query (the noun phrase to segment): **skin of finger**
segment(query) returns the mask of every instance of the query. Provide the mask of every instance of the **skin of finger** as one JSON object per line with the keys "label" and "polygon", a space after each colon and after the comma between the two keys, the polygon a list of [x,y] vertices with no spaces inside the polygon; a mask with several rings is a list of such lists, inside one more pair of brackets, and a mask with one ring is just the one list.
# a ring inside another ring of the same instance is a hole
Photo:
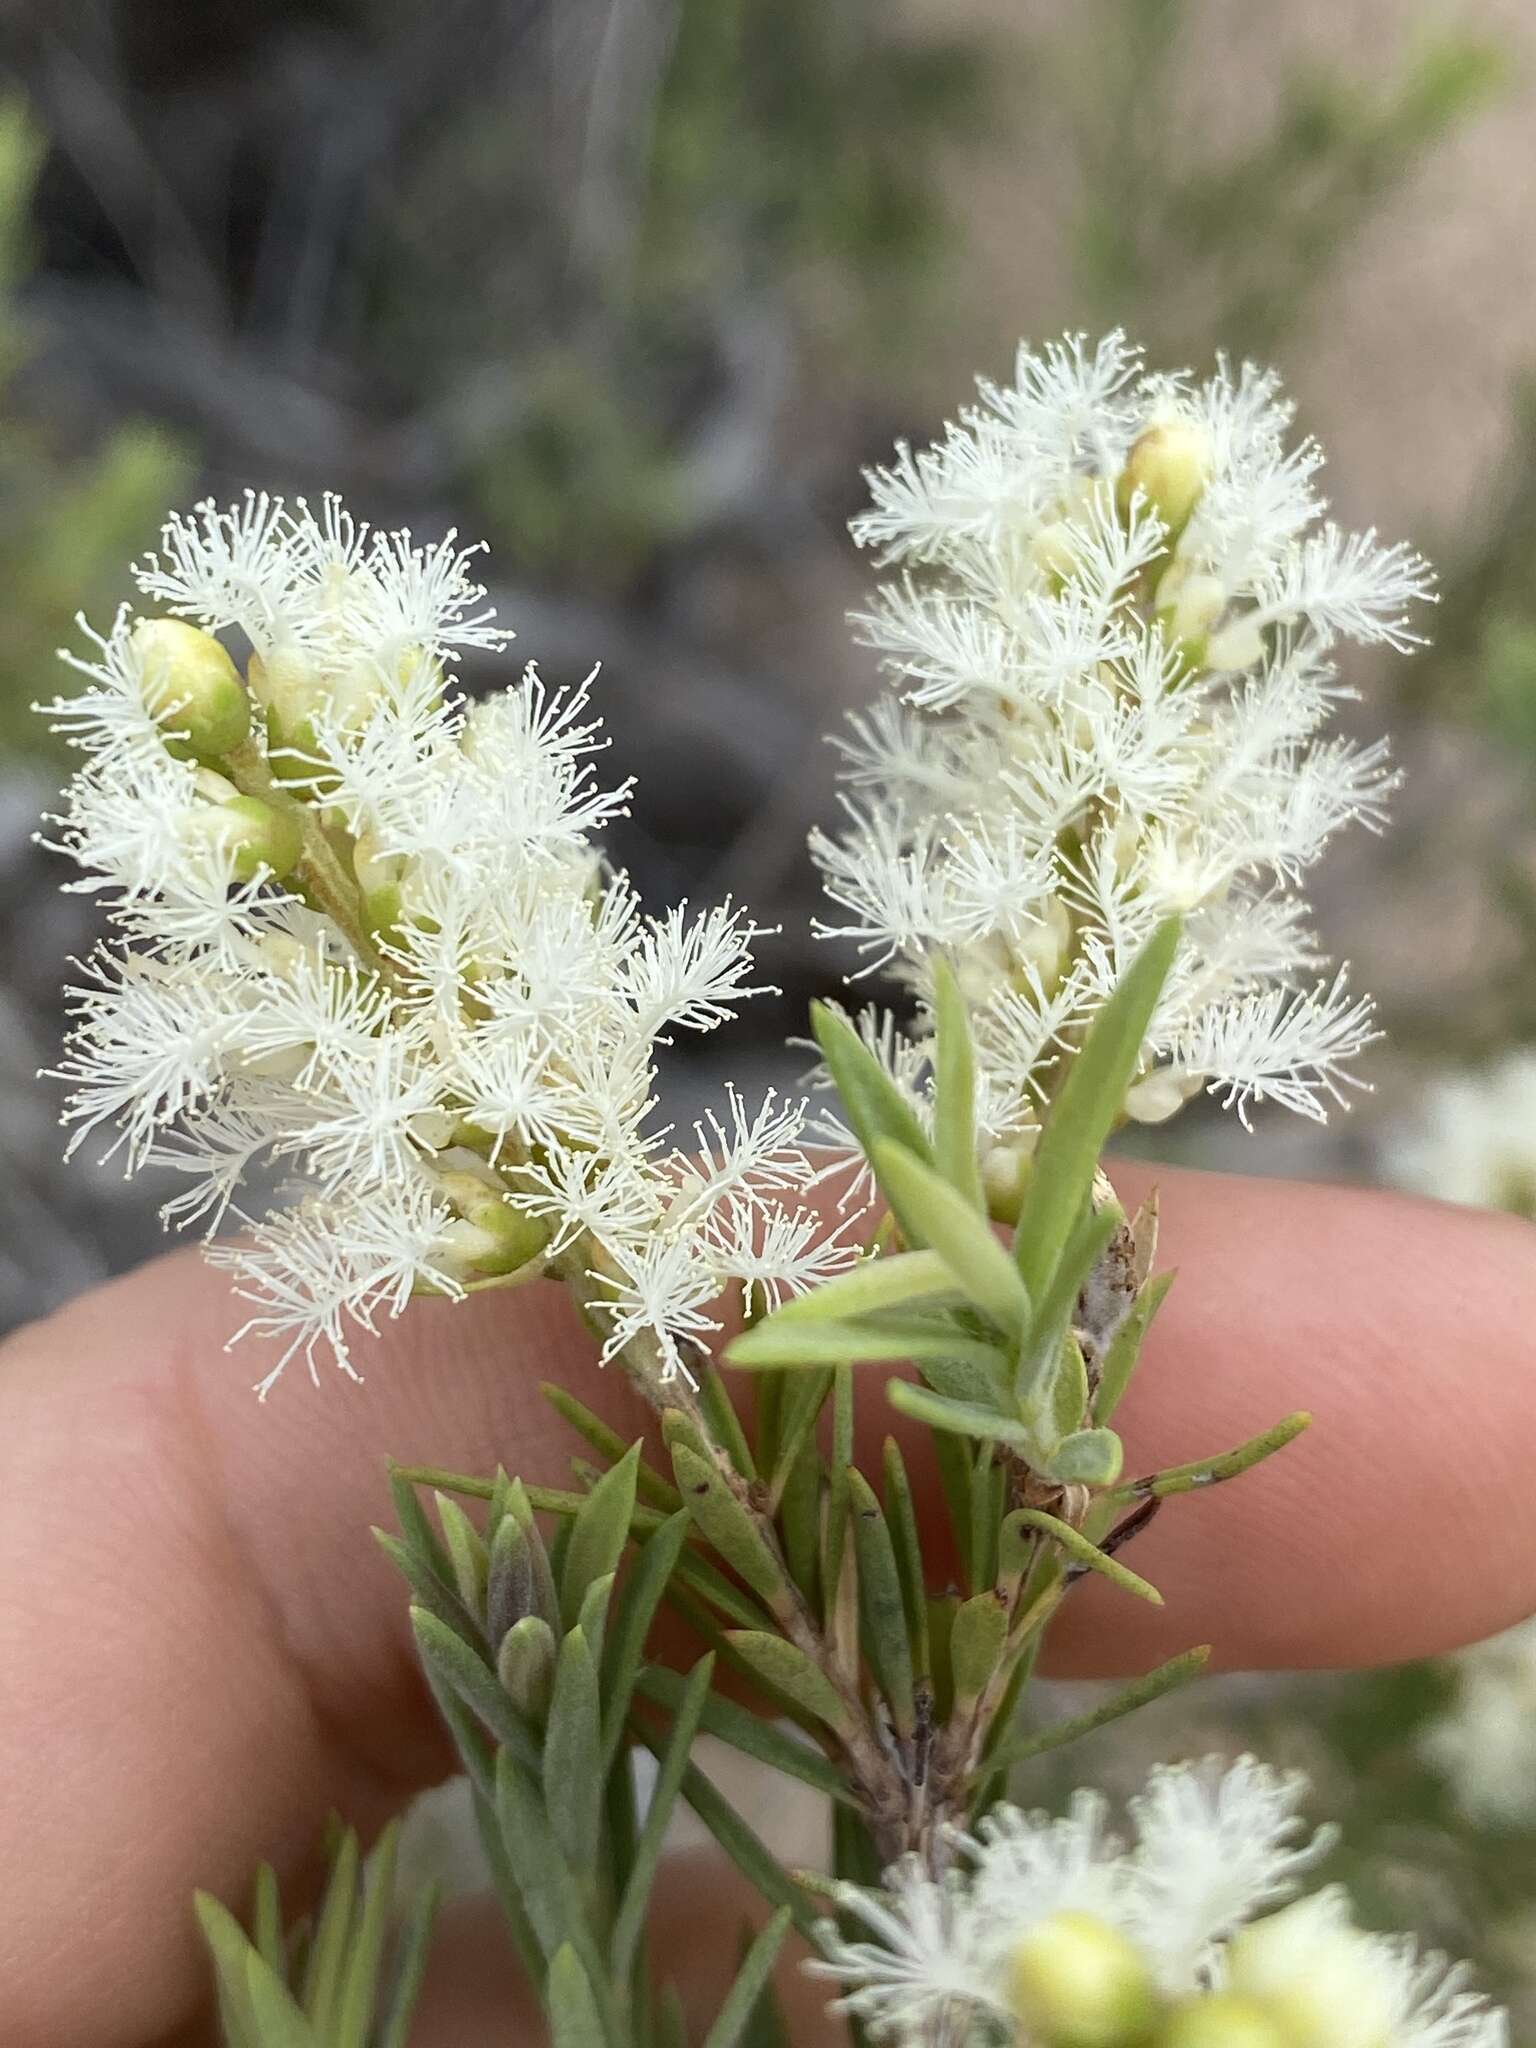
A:
{"label": "skin of finger", "polygon": [[[238,1900],[261,1855],[292,1876],[329,1804],[368,1827],[447,1764],[408,1651],[399,1584],[364,1532],[387,1508],[381,1464],[389,1451],[474,1472],[502,1459],[534,1477],[557,1478],[569,1441],[533,1392],[537,1377],[564,1379],[633,1433],[642,1413],[615,1375],[595,1375],[589,1342],[556,1289],[417,1307],[364,1356],[368,1384],[286,1382],[263,1408],[245,1390],[262,1364],[221,1353],[238,1313],[222,1280],[182,1253],[100,1291],[10,1341],[0,1368],[0,1552],[7,1560],[0,1643],[7,1678],[0,1751],[4,1838],[30,1845],[0,1876],[0,1981],[19,2039],[100,2048],[151,2041],[194,2009],[205,1978],[183,1902],[196,1883]],[[1063,1617],[1061,1654],[1068,1669],[1137,1668],[1194,1640],[1217,1638],[1227,1663],[1327,1664],[1416,1654],[1490,1631],[1536,1605],[1536,1533],[1522,1478],[1536,1437],[1536,1393],[1529,1368],[1536,1275],[1528,1226],[1389,1198],[1166,1173],[1163,1262],[1183,1267],[1123,1416],[1134,1465],[1221,1448],[1303,1402],[1319,1415],[1311,1437],[1244,1482],[1171,1505],[1131,1554],[1169,1595],[1162,1615],[1085,1587]],[[874,1386],[862,1406],[875,1435],[886,1421]]]}

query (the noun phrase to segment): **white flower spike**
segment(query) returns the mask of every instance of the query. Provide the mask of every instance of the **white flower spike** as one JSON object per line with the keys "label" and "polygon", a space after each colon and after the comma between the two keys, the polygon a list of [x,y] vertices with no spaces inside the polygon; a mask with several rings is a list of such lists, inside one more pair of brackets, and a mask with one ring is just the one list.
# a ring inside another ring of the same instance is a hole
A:
{"label": "white flower spike", "polygon": [[890,574],[855,623],[888,672],[898,697],[857,718],[843,748],[847,817],[841,832],[812,839],[836,912],[822,927],[927,995],[934,953],[950,953],[972,1007],[989,1139],[1020,1154],[1034,1144],[1054,1049],[1074,1046],[1131,958],[1165,915],[1183,913],[1185,934],[1126,1109],[1156,1121],[1205,1088],[1239,1110],[1272,1099],[1320,1120],[1373,1035],[1370,1003],[1318,978],[1299,881],[1336,832],[1353,819],[1376,827],[1395,780],[1382,748],[1322,736],[1340,686],[1334,657],[1344,641],[1411,649],[1413,607],[1432,593],[1429,569],[1415,553],[1321,521],[1316,444],[1288,442],[1291,413],[1270,373],[1222,363],[1206,382],[1149,374],[1121,334],[1091,346],[1081,336],[1019,355],[1012,387],[988,385],[935,445],[869,474],[872,506],[853,522],[854,536]]}
{"label": "white flower spike", "polygon": [[[519,685],[472,705],[457,698],[448,667],[458,649],[503,646],[467,549],[368,530],[331,498],[319,510],[254,496],[173,519],[136,580],[175,616],[119,620],[79,667],[89,687],[48,708],[83,758],[52,834],[106,904],[121,939],[89,962],[62,1071],[74,1143],[105,1126],[127,1167],[172,1167],[187,1183],[166,1205],[166,1219],[218,1228],[254,1171],[275,1164],[292,1180],[284,1207],[214,1254],[252,1304],[246,1328],[281,1347],[263,1392],[292,1356],[353,1366],[349,1341],[423,1292],[452,1298],[526,1277],[557,1259],[602,1323],[608,1356],[638,1344],[653,1378],[688,1372],[688,1347],[717,1328],[710,1303],[734,1279],[776,1300],[850,1258],[800,1206],[813,1171],[799,1146],[800,1108],[772,1101],[701,1129],[703,1164],[666,1152],[652,1122],[655,1046],[675,1030],[712,1030],[752,993],[752,923],[733,907],[644,917],[625,877],[607,870],[592,835],[627,805],[628,785],[605,789],[593,769],[603,742],[588,689],[550,690],[530,667]],[[232,626],[251,644],[246,677],[217,635]]]}

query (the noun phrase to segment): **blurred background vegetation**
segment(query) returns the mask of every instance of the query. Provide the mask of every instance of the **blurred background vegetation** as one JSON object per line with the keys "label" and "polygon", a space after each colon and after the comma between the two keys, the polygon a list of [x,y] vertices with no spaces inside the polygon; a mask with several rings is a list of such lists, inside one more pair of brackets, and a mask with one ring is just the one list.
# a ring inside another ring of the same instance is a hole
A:
{"label": "blurred background vegetation", "polygon": [[[831,799],[823,730],[875,686],[841,621],[861,582],[844,531],[864,463],[935,428],[976,370],[1006,368],[1016,336],[1123,323],[1166,365],[1207,362],[1217,347],[1275,360],[1331,453],[1341,513],[1412,535],[1443,570],[1435,648],[1408,664],[1358,670],[1363,727],[1391,726],[1409,775],[1396,832],[1343,853],[1325,881],[1319,921],[1383,998],[1390,1039],[1373,1101],[1327,1134],[1269,1122],[1253,1140],[1199,1112],[1165,1135],[1186,1157],[1262,1170],[1390,1178],[1393,1138],[1435,1077],[1536,1043],[1536,254],[1527,199],[1536,170],[1536,26],[1522,2],[1018,0],[18,0],[0,32],[0,1164],[0,1321],[19,1320],[153,1245],[153,1193],[59,1173],[51,1107],[32,1075],[54,1046],[62,958],[90,942],[90,915],[29,840],[60,763],[30,701],[54,690],[51,656],[80,608],[104,620],[168,503],[245,487],[340,491],[374,519],[487,535],[501,610],[553,676],[605,664],[604,709],[642,794],[618,851],[654,902],[738,892],[781,930],[769,963],[784,992],[732,1034],[724,1069],[790,1075],[781,1045],[835,965],[804,938],[814,895],[803,836]],[[1090,1755],[1106,1780],[1134,1776],[1148,1750],[1251,1742],[1309,1766],[1346,1829],[1344,1858],[1371,1909],[1471,1953],[1536,2024],[1536,1806],[1468,1821],[1435,1729],[1470,1681],[1448,1665],[1351,1681],[1227,1682],[1174,1702]],[[672,1077],[679,1106],[718,1083],[718,1047]]]}

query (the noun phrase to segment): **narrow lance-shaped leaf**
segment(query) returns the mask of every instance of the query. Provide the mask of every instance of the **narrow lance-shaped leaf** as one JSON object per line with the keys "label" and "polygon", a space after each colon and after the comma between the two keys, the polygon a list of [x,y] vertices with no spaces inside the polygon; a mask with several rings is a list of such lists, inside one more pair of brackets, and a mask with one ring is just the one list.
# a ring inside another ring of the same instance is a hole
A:
{"label": "narrow lance-shaped leaf", "polygon": [[[1041,1386],[1050,1376],[1053,1364],[1059,1357],[1059,1348],[1070,1326],[1079,1295],[1093,1265],[1122,1222],[1121,1213],[1116,1205],[1097,1210],[1089,1208],[1076,1226],[1064,1250],[1047,1293],[1038,1305],[1026,1344],[1021,1348],[1016,1387],[1020,1400],[1038,1399]],[[1081,1408],[1072,1425],[1082,1420]]]}
{"label": "narrow lance-shaped leaf", "polygon": [[690,1526],[687,1510],[679,1510],[643,1545],[620,1595],[616,1620],[608,1635],[603,1662],[604,1767],[611,1765],[620,1747],[635,1682],[642,1665],[645,1645],[654,1616],[674,1570]]}
{"label": "narrow lance-shaped leaf", "polygon": [[762,1632],[727,1630],[725,1638],[750,1673],[787,1701],[836,1730],[847,1727],[849,1712],[833,1683],[798,1647],[781,1637]]}
{"label": "narrow lance-shaped leaf", "polygon": [[621,1981],[628,1973],[644,1930],[650,1894],[673,1810],[683,1782],[709,1690],[714,1667],[714,1657],[706,1653],[683,1683],[665,1747],[660,1754],[658,1775],[610,1939],[610,1952],[614,1979]]}
{"label": "narrow lance-shaped leaf", "polygon": [[933,995],[936,1036],[934,1060],[934,1152],[937,1169],[952,1188],[973,1208],[984,1215],[987,1209],[977,1157],[974,1112],[975,1079],[973,1051],[966,1006],[950,961],[940,955],[935,962]]}
{"label": "narrow lance-shaped leaf", "polygon": [[752,1369],[803,1370],[829,1366],[910,1359],[917,1362],[954,1360],[979,1368],[989,1383],[996,1385],[1007,1369],[1007,1356],[1000,1346],[988,1344],[951,1325],[895,1314],[878,1318],[828,1320],[807,1324],[781,1324],[773,1317],[733,1341],[726,1358],[732,1366]]}
{"label": "narrow lance-shaped leaf", "polygon": [[[845,1777],[818,1748],[797,1734],[790,1734],[770,1720],[716,1693],[705,1699],[700,1717],[702,1730],[781,1773],[805,1783],[826,1796],[845,1804],[857,1799]],[[663,1667],[645,1667],[637,1683],[637,1693],[676,1712],[685,1682],[679,1674]]]}
{"label": "narrow lance-shaped leaf", "polygon": [[997,1671],[1007,1634],[1008,1615],[994,1593],[988,1589],[961,1603],[954,1617],[949,1646],[954,1694],[957,1705],[963,1707],[973,1703],[987,1690]]}
{"label": "narrow lance-shaped leaf", "polygon": [[1120,1498],[1151,1497],[1163,1498],[1223,1482],[1240,1475],[1287,1446],[1311,1424],[1311,1414],[1299,1410],[1228,1453],[1166,1469],[1118,1488]]}
{"label": "narrow lance-shaped leaf", "polygon": [[1030,1295],[1019,1271],[997,1239],[984,1213],[974,1209],[918,1157],[898,1146],[879,1141],[871,1155],[881,1183],[901,1215],[915,1218],[926,1242],[938,1253],[967,1297],[1014,1341],[1022,1340],[1030,1319]]}
{"label": "narrow lance-shaped leaf", "polygon": [[894,1379],[887,1386],[887,1398],[897,1410],[937,1430],[978,1439],[1002,1441],[1028,1455],[1036,1448],[1032,1433],[1020,1422],[998,1411],[976,1404],[952,1400],[909,1382]]}
{"label": "narrow lance-shaped leaf", "polygon": [[1050,1536],[1076,1566],[1096,1572],[1132,1595],[1155,1605],[1163,1605],[1163,1596],[1154,1586],[1094,1544],[1073,1526],[1042,1510],[1024,1509],[1009,1518]]}
{"label": "narrow lance-shaped leaf", "polygon": [[552,1829],[573,1870],[590,1871],[596,1865],[603,1786],[600,1700],[597,1671],[586,1636],[578,1626],[566,1636],[559,1649],[542,1764],[543,1794]]}
{"label": "narrow lance-shaped leaf", "polygon": [[989,1769],[1006,1770],[1087,1735],[1190,1681],[1204,1670],[1211,1654],[1209,1646],[1200,1646],[1179,1655],[1117,1692],[1112,1698],[1082,1714],[1052,1724],[1029,1735],[1002,1742],[989,1759]]}
{"label": "narrow lance-shaped leaf", "polygon": [[572,1526],[560,1586],[560,1610],[563,1627],[570,1630],[579,1617],[583,1601],[591,1584],[615,1573],[628,1540],[635,1505],[641,1445],[637,1442],[631,1446],[621,1461],[600,1477]]}
{"label": "narrow lance-shaped leaf", "polygon": [[1104,1359],[1094,1401],[1094,1421],[1102,1425],[1110,1421],[1134,1374],[1148,1331],[1177,1274],[1170,1270],[1145,1281],[1127,1318],[1116,1334]]}
{"label": "narrow lance-shaped leaf", "polygon": [[1094,1168],[1119,1115],[1139,1061],[1146,1032],[1175,955],[1183,926],[1178,918],[1164,920],[1137,956],[1094,1021],[1082,1048],[1077,1052],[1036,1147],[1015,1235],[1015,1260],[1032,1299],[1042,1299],[1091,1188]]}
{"label": "narrow lance-shaped leaf", "polygon": [[791,1915],[787,1908],[780,1908],[765,1925],[754,1941],[722,2006],[704,2039],[703,2048],[736,2048],[743,2042],[755,2008],[764,1990],[791,1923]]}
{"label": "narrow lance-shaped leaf", "polygon": [[866,1157],[870,1157],[874,1144],[883,1139],[894,1141],[925,1161],[933,1160],[929,1141],[909,1102],[846,1018],[824,1004],[815,1003],[811,1012],[812,1029],[841,1103],[843,1112]]}
{"label": "narrow lance-shaped leaf", "polygon": [[893,1438],[886,1438],[883,1450],[884,1491],[887,1522],[900,1575],[914,1670],[918,1680],[926,1680],[931,1674],[924,1562],[912,1490],[900,1449]]}
{"label": "narrow lance-shaped leaf", "polygon": [[782,1567],[746,1507],[739,1501],[714,1463],[699,1457],[683,1443],[676,1444],[672,1453],[677,1483],[695,1523],[722,1558],[769,1605],[785,1603],[790,1596]]}
{"label": "narrow lance-shaped leaf", "polygon": [[[565,1388],[556,1383],[541,1383],[540,1392],[553,1409],[611,1465],[619,1463],[632,1447],[622,1436]],[[642,1459],[637,1468],[637,1493],[640,1498],[668,1513],[675,1512],[680,1504],[675,1488]]]}
{"label": "narrow lance-shaped leaf", "polygon": [[394,1890],[394,1875],[400,1830],[398,1821],[388,1824],[374,1849],[362,1910],[352,1937],[332,2039],[333,2048],[366,2048],[378,2000],[380,1975]]}
{"label": "narrow lance-shaped leaf", "polygon": [[544,1989],[544,2001],[549,2019],[551,2048],[610,2048],[594,1989],[573,1944],[567,1943],[558,1948],[551,1960]]}
{"label": "narrow lance-shaped leaf", "polygon": [[896,1254],[864,1257],[854,1266],[801,1295],[791,1297],[754,1327],[802,1325],[823,1320],[859,1316],[956,1291],[950,1269],[934,1250],[920,1250]]}
{"label": "narrow lance-shaped leaf", "polygon": [[901,1578],[890,1531],[878,1498],[861,1473],[855,1467],[847,1473],[859,1569],[859,1594],[867,1654],[890,1708],[897,1731],[904,1736],[911,1734],[916,1720],[913,1664]]}

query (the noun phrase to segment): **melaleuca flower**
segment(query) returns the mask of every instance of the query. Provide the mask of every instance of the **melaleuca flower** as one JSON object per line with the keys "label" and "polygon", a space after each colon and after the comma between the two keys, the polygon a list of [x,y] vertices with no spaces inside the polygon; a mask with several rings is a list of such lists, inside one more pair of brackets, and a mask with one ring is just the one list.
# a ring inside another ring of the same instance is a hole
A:
{"label": "melaleuca flower", "polygon": [[1489,1640],[1466,1648],[1442,1665],[1452,1685],[1446,1708],[1432,1719],[1419,1738],[1424,1755],[1445,1777],[1458,1807],[1479,1825],[1527,1828],[1536,1823],[1536,1619],[1529,1619]]}
{"label": "melaleuca flower", "polygon": [[[424,1292],[454,1297],[561,1265],[603,1324],[608,1355],[639,1343],[657,1377],[679,1371],[684,1344],[714,1331],[713,1299],[733,1277],[777,1299],[846,1258],[796,1206],[812,1172],[799,1146],[800,1110],[774,1102],[710,1123],[694,1156],[669,1149],[653,1121],[654,1047],[676,1029],[711,1030],[752,994],[752,922],[731,906],[648,918],[593,839],[628,799],[594,774],[602,741],[588,686],[551,691],[530,666],[519,685],[469,705],[451,687],[455,653],[504,645],[464,549],[366,529],[329,498],[319,514],[254,495],[234,509],[172,519],[136,581],[174,616],[120,619],[83,660],[87,689],[48,708],[85,759],[67,791],[51,842],[77,860],[119,934],[87,964],[63,1068],[75,1141],[104,1126],[127,1169],[165,1167],[187,1178],[166,1218],[217,1230],[255,1168],[288,1176],[288,1198],[246,1238],[215,1248],[254,1305],[247,1327],[314,1361],[322,1344],[348,1364],[348,1335]],[[250,648],[244,676],[219,636],[231,628]]]}
{"label": "melaleuca flower", "polygon": [[875,2038],[959,2048],[1307,2048],[1505,2048],[1504,2016],[1465,1989],[1463,1972],[1398,1940],[1359,1932],[1336,1888],[1284,1906],[1329,1844],[1326,1832],[1308,1835],[1297,1816],[1303,1783],[1247,1759],[1160,1768],[1131,1805],[1135,1839],[1128,1843],[1111,1832],[1103,1800],[1080,1792],[1064,1819],[997,1807],[972,1836],[956,1835],[957,1866],[935,1879],[912,1857],[888,1872],[880,1891],[839,1883],[833,1893],[842,1914],[873,1938],[854,1938],[827,1923],[819,1930],[823,1959],[807,1967],[841,1984],[840,2008],[858,2016]]}
{"label": "melaleuca flower", "polygon": [[812,842],[838,913],[824,927],[926,994],[935,953],[951,955],[972,1008],[988,1133],[1000,1149],[1028,1151],[1063,1048],[1070,1051],[1134,954],[1167,914],[1183,913],[1186,935],[1149,1032],[1127,1113],[1157,1121],[1204,1087],[1239,1109],[1269,1098],[1319,1118],[1373,1032],[1370,1005],[1322,970],[1298,884],[1337,831],[1352,819],[1376,826],[1395,779],[1383,747],[1324,736],[1341,687],[1335,655],[1345,641],[1411,648],[1410,606],[1429,592],[1429,570],[1415,553],[1323,522],[1314,442],[1287,443],[1291,413],[1270,373],[1222,365],[1207,382],[1144,373],[1135,350],[1116,334],[1091,349],[1078,337],[1019,358],[1013,387],[988,385],[938,443],[869,474],[873,500],[852,531],[889,574],[856,624],[891,676],[895,695],[855,722],[843,748],[845,828]]}

